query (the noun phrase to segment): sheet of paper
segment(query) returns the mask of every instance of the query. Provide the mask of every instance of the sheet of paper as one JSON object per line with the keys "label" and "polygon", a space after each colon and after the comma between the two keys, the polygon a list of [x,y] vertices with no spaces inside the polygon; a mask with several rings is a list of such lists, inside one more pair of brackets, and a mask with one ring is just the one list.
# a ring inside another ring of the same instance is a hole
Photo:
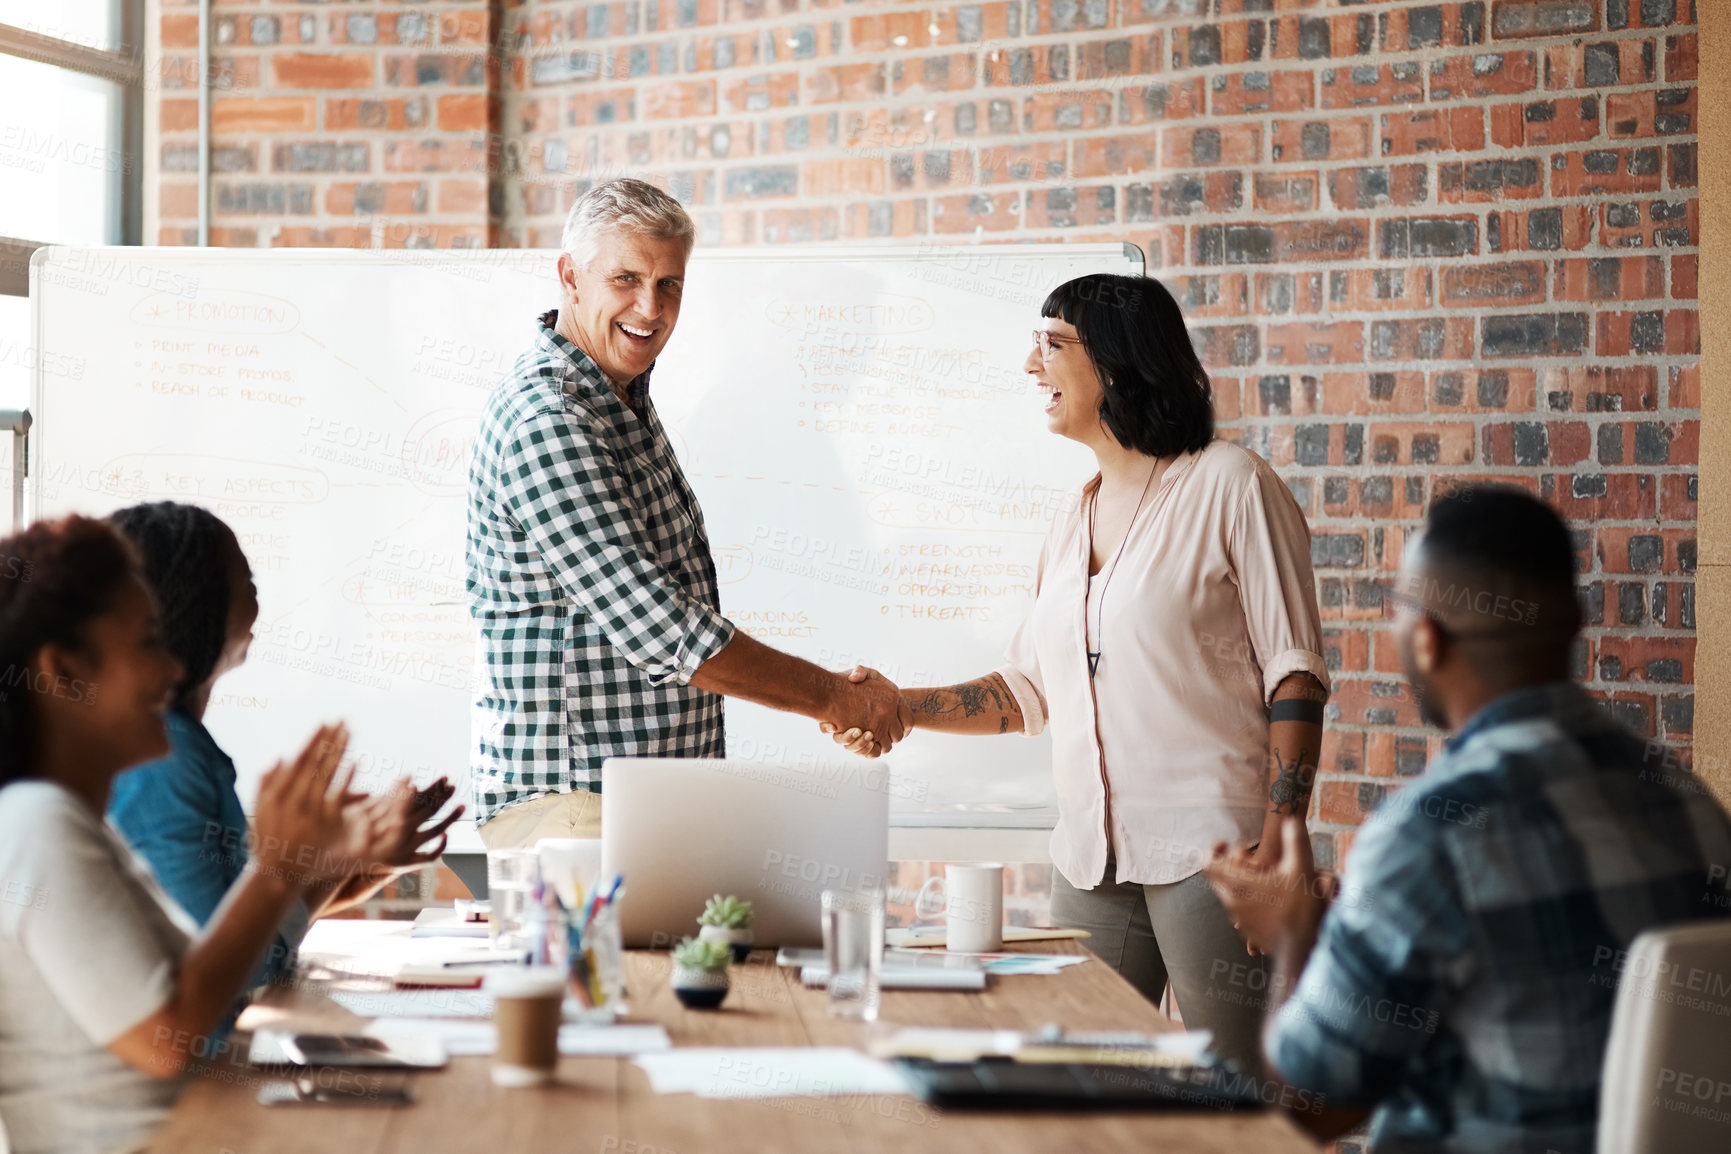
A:
{"label": "sheet of paper", "polygon": [[942,1061],[972,1061],[987,1056],[1006,1056],[1014,1054],[1022,1044],[1023,1036],[1019,1031],[974,1029],[909,1027],[899,1030],[895,1034],[872,1045],[872,1055],[882,1058],[901,1057],[916,1057]]}
{"label": "sheet of paper", "polygon": [[487,922],[470,922],[454,908],[430,907],[420,911],[415,920],[411,936],[418,938],[444,937],[488,939],[490,935]]}
{"label": "sheet of paper", "polygon": [[629,1056],[670,1051],[672,1047],[671,1039],[661,1025],[617,1025],[599,1028],[567,1025],[559,1031],[559,1051],[564,1055]]}
{"label": "sheet of paper", "polygon": [[[445,1018],[381,1018],[370,1025],[366,1033],[388,1041],[400,1038],[437,1040],[451,1056],[491,1055],[497,1048],[497,1032],[493,1022]],[[560,1054],[576,1056],[631,1056],[671,1049],[671,1041],[665,1029],[658,1025],[619,1025],[598,1027],[566,1024],[559,1029],[558,1044]]]}
{"label": "sheet of paper", "polygon": [[1159,1052],[1185,1058],[1193,1062],[1200,1061],[1212,1043],[1212,1032],[1208,1030],[1194,1030],[1161,1034],[1154,1037],[1154,1048]]}
{"label": "sheet of paper", "polygon": [[357,1015],[374,1018],[491,1018],[493,1011],[493,997],[481,990],[447,989],[417,989],[380,991],[334,991],[330,993],[331,999]]}
{"label": "sheet of paper", "polygon": [[976,955],[964,955],[978,958],[987,972],[1000,975],[1053,975],[1072,965],[1083,963],[1089,959],[1087,955],[990,954],[989,954]]}
{"label": "sheet of paper", "polygon": [[1018,1061],[1033,1062],[1107,1064],[1133,1066],[1187,1066],[1199,1063],[1211,1044],[1213,1034],[1206,1030],[1153,1035],[1127,1034],[1110,1031],[1084,1031],[1068,1034],[1058,1041],[1043,1041],[1036,1038],[1027,1038],[1014,1054]]}
{"label": "sheet of paper", "polygon": [[[429,988],[373,991],[334,990],[327,995],[338,1004],[358,1015],[373,1018],[491,1018],[494,1011],[493,997],[483,989]],[[567,1025],[603,1026],[613,1024],[616,1012],[608,1007],[585,1008],[569,992],[564,1000],[562,1016]]]}
{"label": "sheet of paper", "polygon": [[363,948],[331,954],[303,947],[301,953],[304,959],[338,977],[372,977],[393,978],[402,971],[441,966],[448,962],[469,966],[482,965],[488,967],[522,961],[526,955],[524,951],[492,949],[484,938],[416,937],[404,933],[365,941]]}
{"label": "sheet of paper", "polygon": [[440,1042],[450,1056],[490,1055],[497,1049],[497,1031],[491,1021],[444,1018],[380,1018],[368,1026],[366,1033],[391,1043],[399,1039],[430,1040]]}
{"label": "sheet of paper", "polygon": [[874,1094],[905,1094],[910,1091],[900,1073],[891,1065],[844,1047],[682,1048],[635,1057],[634,1062],[645,1070],[656,1093],[689,1093],[708,1098],[740,1098]]}

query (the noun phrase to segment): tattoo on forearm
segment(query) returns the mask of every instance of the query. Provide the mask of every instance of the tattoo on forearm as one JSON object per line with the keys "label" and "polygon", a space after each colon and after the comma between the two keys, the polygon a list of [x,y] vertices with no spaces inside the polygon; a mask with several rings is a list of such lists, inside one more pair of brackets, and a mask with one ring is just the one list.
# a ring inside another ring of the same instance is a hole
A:
{"label": "tattoo on forearm", "polygon": [[1009,733],[1013,722],[1020,721],[1020,710],[1008,686],[998,674],[954,686],[927,690],[924,695],[909,703],[916,720],[926,718],[940,726],[945,722],[996,715],[999,721],[997,733]]}
{"label": "tattoo on forearm", "polygon": [[1268,793],[1272,811],[1282,815],[1302,815],[1307,811],[1316,769],[1316,765],[1305,763],[1301,756],[1296,756],[1289,762],[1275,749],[1269,754],[1275,761],[1277,775]]}
{"label": "tattoo on forearm", "polygon": [[976,682],[963,684],[956,687],[956,692],[965,716],[972,717],[984,712],[988,707],[986,699],[989,692],[992,697],[997,698],[997,692],[995,688]]}
{"label": "tattoo on forearm", "polygon": [[916,716],[940,714],[944,711],[942,691],[934,689],[928,691],[926,695],[910,703],[910,709]]}

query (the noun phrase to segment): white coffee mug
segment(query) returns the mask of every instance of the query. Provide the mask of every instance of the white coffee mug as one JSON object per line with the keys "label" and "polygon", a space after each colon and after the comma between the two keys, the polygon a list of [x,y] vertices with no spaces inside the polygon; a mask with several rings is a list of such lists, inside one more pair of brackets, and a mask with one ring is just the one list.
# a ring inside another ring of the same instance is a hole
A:
{"label": "white coffee mug", "polygon": [[[915,912],[921,916],[933,916],[940,907],[946,915],[946,948],[951,951],[973,953],[998,951],[1002,948],[1003,892],[1003,865],[999,863],[952,863],[945,867],[945,877],[927,879],[915,901]],[[935,906],[933,900],[941,894],[942,906]]]}

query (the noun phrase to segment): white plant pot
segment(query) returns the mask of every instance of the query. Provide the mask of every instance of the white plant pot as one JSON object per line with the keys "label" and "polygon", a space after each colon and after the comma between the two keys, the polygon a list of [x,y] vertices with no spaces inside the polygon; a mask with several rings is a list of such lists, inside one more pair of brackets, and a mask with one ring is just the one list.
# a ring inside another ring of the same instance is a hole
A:
{"label": "white plant pot", "polygon": [[735,928],[706,925],[700,926],[699,939],[728,945],[732,951],[734,963],[742,964],[746,961],[753,946],[754,940],[753,930],[749,926]]}
{"label": "white plant pot", "polygon": [[694,1009],[715,1009],[719,1007],[730,989],[730,976],[727,970],[704,970],[674,964],[670,982],[671,988],[684,1006]]}

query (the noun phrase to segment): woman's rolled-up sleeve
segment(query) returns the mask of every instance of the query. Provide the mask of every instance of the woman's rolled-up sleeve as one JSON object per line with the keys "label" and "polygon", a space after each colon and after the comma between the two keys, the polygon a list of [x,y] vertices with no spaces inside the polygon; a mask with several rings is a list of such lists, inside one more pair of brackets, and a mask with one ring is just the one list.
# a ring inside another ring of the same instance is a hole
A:
{"label": "woman's rolled-up sleeve", "polygon": [[[1034,611],[1031,605],[1029,611],[1017,629],[1006,651],[1004,664],[994,671],[1008,686],[1017,703],[1024,721],[1023,735],[1036,736],[1044,730],[1048,717],[1045,688],[1033,636]],[[1036,572],[1035,595],[1037,599],[1043,574],[1047,546],[1043,544]]]}
{"label": "woman's rolled-up sleeve", "polygon": [[1294,673],[1310,673],[1327,689],[1331,684],[1322,652],[1322,634],[1310,553],[1310,534],[1300,507],[1276,473],[1265,465],[1258,465],[1254,482],[1247,486],[1228,536],[1228,540],[1250,641],[1261,671],[1264,702],[1269,703],[1282,680]]}

